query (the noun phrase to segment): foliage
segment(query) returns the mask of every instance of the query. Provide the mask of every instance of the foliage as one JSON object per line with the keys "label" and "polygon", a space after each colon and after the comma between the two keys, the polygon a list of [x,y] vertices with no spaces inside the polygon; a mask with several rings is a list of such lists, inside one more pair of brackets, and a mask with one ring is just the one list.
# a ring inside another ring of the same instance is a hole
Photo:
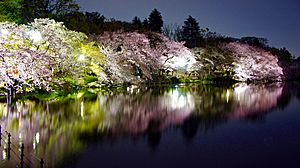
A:
{"label": "foliage", "polygon": [[180,34],[181,30],[180,26],[176,24],[167,24],[169,25],[164,25],[162,30],[162,34],[165,36],[166,36],[172,40],[175,41],[179,41]]}
{"label": "foliage", "polygon": [[139,19],[136,15],[133,19],[131,25],[132,23],[133,29],[140,30],[138,29],[142,29],[143,25],[140,19],[140,17]]}
{"label": "foliage", "polygon": [[23,0],[4,0],[0,1],[0,22],[7,21],[16,22],[20,22],[21,20],[20,15],[21,1]]}
{"label": "foliage", "polygon": [[104,16],[97,12],[85,12],[85,13],[77,11],[78,12],[74,12],[62,15],[58,17],[58,21],[59,20],[65,23],[66,27],[67,27],[72,30],[79,31],[88,34],[96,33],[97,34],[103,33],[103,32],[105,29],[105,22],[106,18]]}
{"label": "foliage", "polygon": [[36,18],[51,18],[56,17],[70,13],[72,13],[78,11],[80,7],[78,6],[80,5],[76,4],[75,0],[23,0],[21,12],[23,17],[23,20],[25,23],[33,21]]}
{"label": "foliage", "polygon": [[149,25],[150,30],[156,32],[161,33],[163,24],[163,22],[161,14],[157,9],[154,9],[150,14],[148,19]]}
{"label": "foliage", "polygon": [[107,55],[107,66],[104,68],[109,81],[136,83],[146,81],[154,81],[159,73],[159,70],[168,70],[185,72],[188,71],[191,66],[195,61],[194,57],[190,50],[184,47],[183,43],[171,41],[166,37],[157,33],[149,33],[143,34],[135,32],[111,33],[107,32],[102,35],[96,36],[93,39],[103,46],[103,51],[101,51]]}
{"label": "foliage", "polygon": [[226,48],[230,50],[233,54],[234,61],[233,63],[235,67],[234,70],[235,73],[234,76],[235,79],[241,81],[264,81],[262,82],[271,81],[280,81],[284,80],[283,69],[279,66],[278,62],[278,58],[266,50],[256,47],[241,43],[235,42],[230,43],[226,44]]}
{"label": "foliage", "polygon": [[[100,66],[104,61],[104,55],[100,52],[100,48],[92,43],[85,43],[86,35],[66,29],[61,22],[55,22],[54,20],[44,19],[36,19],[35,21],[27,25],[18,25],[6,22],[0,24],[0,28],[1,32],[0,37],[0,66],[1,70],[0,75],[0,87],[17,89],[20,92],[37,88],[49,90],[53,88],[53,84],[58,85],[63,85],[69,82],[71,85],[80,84],[79,79],[86,73],[93,73],[97,76],[101,72]],[[71,82],[64,80],[69,77],[76,82]],[[83,57],[87,57],[83,60],[79,60]]]}
{"label": "foliage", "polygon": [[274,47],[272,47],[269,49],[271,53],[277,56],[279,60],[280,61],[284,63],[291,63],[293,61],[293,57],[291,53],[284,47],[279,49]]}
{"label": "foliage", "polygon": [[193,49],[197,62],[196,67],[194,68],[196,71],[198,76],[204,78],[211,80],[213,80],[219,78],[227,78],[231,79],[233,76],[233,60],[232,53],[224,47],[224,43],[216,46],[208,46],[204,48],[195,48]]}
{"label": "foliage", "polygon": [[268,40],[264,38],[252,37],[243,37],[239,40],[243,43],[244,43],[258,47],[262,48],[266,48],[268,45]]}
{"label": "foliage", "polygon": [[184,20],[184,26],[183,24],[182,29],[179,35],[179,41],[185,41],[185,46],[189,48],[193,48],[198,46],[200,45],[201,37],[202,39],[201,34],[199,24],[196,20],[196,19],[191,16],[189,16],[186,20],[185,22]]}

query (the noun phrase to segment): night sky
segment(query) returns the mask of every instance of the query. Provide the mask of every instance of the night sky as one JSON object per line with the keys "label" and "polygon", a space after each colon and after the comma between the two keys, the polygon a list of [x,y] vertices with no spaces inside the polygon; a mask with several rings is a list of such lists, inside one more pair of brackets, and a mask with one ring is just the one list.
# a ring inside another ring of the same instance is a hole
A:
{"label": "night sky", "polygon": [[177,0],[77,0],[75,1],[81,5],[82,10],[91,12],[96,11],[108,18],[114,18],[118,20],[131,21],[134,16],[138,16],[142,20],[147,17],[154,8],[157,8],[162,14],[164,23],[168,24],[172,23],[180,25],[184,22],[188,15],[190,15],[197,19],[202,29],[208,27],[211,31],[215,31],[224,35],[235,37],[252,36],[263,37],[269,40],[270,45],[278,47],[286,47],[294,56],[300,56],[300,0],[181,0],[183,1]]}

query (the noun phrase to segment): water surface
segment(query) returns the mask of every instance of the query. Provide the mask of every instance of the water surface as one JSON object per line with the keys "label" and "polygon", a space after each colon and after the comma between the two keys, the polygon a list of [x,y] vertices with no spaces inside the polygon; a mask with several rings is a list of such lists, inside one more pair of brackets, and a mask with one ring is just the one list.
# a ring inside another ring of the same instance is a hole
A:
{"label": "water surface", "polygon": [[[4,144],[0,147],[1,157],[0,166],[15,167],[18,163],[19,145],[25,143],[25,163],[27,167],[38,167],[40,158],[44,158],[46,167],[144,167],[294,167],[300,166],[300,120],[299,83],[276,83],[265,85],[251,85],[241,84],[229,87],[194,85],[183,85],[143,87],[128,87],[127,91],[99,93],[93,90],[78,93],[76,100],[41,102],[35,101],[17,102],[9,105],[4,103],[0,104],[0,113]],[[12,133],[12,151],[10,161],[7,160],[7,147],[4,142],[7,136],[4,130]]]}

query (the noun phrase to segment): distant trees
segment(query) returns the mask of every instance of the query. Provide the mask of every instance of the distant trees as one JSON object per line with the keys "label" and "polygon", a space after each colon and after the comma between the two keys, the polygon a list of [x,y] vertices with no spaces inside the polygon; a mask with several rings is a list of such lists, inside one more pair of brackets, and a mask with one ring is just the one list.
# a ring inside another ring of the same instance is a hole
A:
{"label": "distant trees", "polygon": [[268,44],[268,40],[264,38],[254,37],[242,37],[239,41],[243,43],[244,43],[257,47],[262,48],[266,50],[271,52],[273,55],[277,56],[279,61],[287,63],[289,63],[293,61],[293,57],[292,55],[285,47],[281,48],[270,47]]}
{"label": "distant trees", "polygon": [[291,53],[284,47],[279,49],[274,47],[272,47],[269,49],[271,53],[277,56],[279,61],[289,63],[293,61],[293,57]]}
{"label": "distant trees", "polygon": [[76,4],[75,0],[23,0],[22,5],[21,11],[23,19],[25,23],[33,21],[36,18],[46,18],[44,17],[52,18],[71,13],[79,11],[80,7],[78,4]]}
{"label": "distant trees", "polygon": [[196,19],[191,16],[189,16],[184,23],[184,24],[178,38],[179,38],[179,41],[185,41],[185,46],[189,48],[193,48],[199,46],[202,38],[200,30],[200,28],[199,24],[196,20]]}
{"label": "distant trees", "polygon": [[149,25],[149,27],[151,31],[160,33],[162,32],[163,20],[160,12],[156,9],[154,9],[150,14],[148,19]]}
{"label": "distant trees", "polygon": [[240,40],[241,42],[255,46],[259,47],[264,48],[268,47],[268,40],[266,38],[252,37],[246,36],[248,37],[242,37]]}
{"label": "distant trees", "polygon": [[64,22],[67,27],[72,30],[83,32],[89,34],[95,33],[98,34],[103,32],[103,26],[105,22],[106,18],[104,16],[97,12],[84,12],[86,13],[78,12],[71,12],[73,13],[66,14],[58,18],[57,20]]}
{"label": "distant trees", "polygon": [[135,16],[132,21],[131,23],[133,28],[134,29],[138,29],[136,30],[141,29],[142,29],[143,25],[140,19],[141,18],[139,18],[136,16]]}
{"label": "distant trees", "polygon": [[180,34],[181,30],[182,30],[180,26],[176,24],[167,24],[169,25],[164,25],[162,29],[162,34],[168,37],[172,40],[174,41],[178,41],[179,40],[179,36],[178,35]]}

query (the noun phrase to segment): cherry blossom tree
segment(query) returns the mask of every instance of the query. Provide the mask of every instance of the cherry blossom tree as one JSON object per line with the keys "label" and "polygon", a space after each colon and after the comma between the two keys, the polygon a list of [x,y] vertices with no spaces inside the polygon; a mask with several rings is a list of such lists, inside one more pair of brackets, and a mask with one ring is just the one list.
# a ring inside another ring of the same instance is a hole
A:
{"label": "cherry blossom tree", "polygon": [[234,78],[240,81],[276,81],[280,81],[284,80],[283,69],[279,66],[278,62],[278,58],[270,53],[263,49],[245,44],[233,42],[226,45],[227,48],[232,51],[233,55],[233,65],[235,66],[234,71],[235,73]]}
{"label": "cherry blossom tree", "polygon": [[31,90],[36,87],[50,90],[50,83],[55,81],[53,78],[55,77],[78,74],[82,68],[78,59],[82,53],[82,44],[87,37],[82,33],[71,31],[65,28],[62,23],[47,19],[37,19],[28,25],[18,25],[7,22],[2,22],[0,25],[0,69],[1,69],[0,76],[0,87],[7,88],[5,89],[11,88],[21,92],[27,89]]}
{"label": "cherry blossom tree", "polygon": [[111,81],[135,83],[145,81],[152,81],[154,76],[159,73],[159,69],[170,69],[185,72],[189,70],[196,61],[191,51],[185,47],[183,43],[171,41],[166,37],[157,33],[148,33],[144,34],[135,32],[107,32],[102,35],[91,38],[103,46],[102,52],[107,55],[107,73]]}

